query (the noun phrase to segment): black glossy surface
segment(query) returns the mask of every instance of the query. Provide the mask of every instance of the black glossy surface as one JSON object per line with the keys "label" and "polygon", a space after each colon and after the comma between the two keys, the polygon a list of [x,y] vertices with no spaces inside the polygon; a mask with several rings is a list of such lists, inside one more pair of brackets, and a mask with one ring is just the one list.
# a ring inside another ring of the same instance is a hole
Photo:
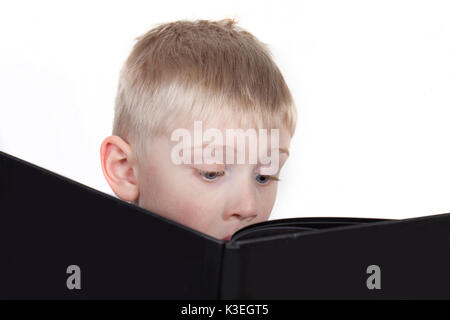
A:
{"label": "black glossy surface", "polygon": [[[218,297],[220,267],[223,247],[223,243],[160,217],[152,213],[6,154],[0,152],[0,298],[62,298],[67,299],[90,298],[116,298],[135,299],[144,298],[173,299],[213,299]],[[66,267],[74,264],[81,268],[82,290],[68,290],[66,286]]]}

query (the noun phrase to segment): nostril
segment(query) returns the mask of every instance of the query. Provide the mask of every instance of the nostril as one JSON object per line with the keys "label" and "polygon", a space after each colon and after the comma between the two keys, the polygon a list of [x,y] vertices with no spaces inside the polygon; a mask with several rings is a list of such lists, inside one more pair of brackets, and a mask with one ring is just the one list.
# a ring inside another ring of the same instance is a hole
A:
{"label": "nostril", "polygon": [[254,219],[257,215],[255,214],[250,215],[244,214],[246,215],[242,214],[238,214],[236,213],[231,215],[232,218],[235,218],[239,220],[246,221],[250,221]]}
{"label": "nostril", "polygon": [[239,214],[235,214],[237,213],[231,215],[232,218],[236,218],[240,220],[242,219],[242,216]]}

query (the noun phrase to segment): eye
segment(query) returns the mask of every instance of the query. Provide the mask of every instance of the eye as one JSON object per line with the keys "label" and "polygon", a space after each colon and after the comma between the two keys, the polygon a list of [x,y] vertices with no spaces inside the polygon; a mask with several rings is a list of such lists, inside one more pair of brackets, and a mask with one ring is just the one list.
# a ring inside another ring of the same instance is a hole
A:
{"label": "eye", "polygon": [[275,177],[277,176],[261,175],[257,174],[256,177],[257,182],[260,184],[266,184],[271,181],[269,180],[274,180],[279,181],[279,178]]}
{"label": "eye", "polygon": [[206,180],[209,181],[213,181],[217,179],[219,177],[224,175],[226,173],[223,171],[205,171],[199,170],[199,174]]}

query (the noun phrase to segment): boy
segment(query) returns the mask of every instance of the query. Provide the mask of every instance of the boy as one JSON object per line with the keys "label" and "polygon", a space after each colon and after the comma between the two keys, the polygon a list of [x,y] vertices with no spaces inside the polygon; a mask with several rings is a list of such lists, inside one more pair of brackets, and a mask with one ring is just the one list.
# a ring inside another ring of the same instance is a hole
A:
{"label": "boy", "polygon": [[[227,241],[237,230],[254,223],[266,221],[269,217],[275,201],[279,171],[287,159],[290,141],[295,131],[297,113],[291,94],[280,72],[263,43],[237,26],[232,19],[217,21],[178,21],[157,26],[139,38],[121,71],[116,99],[113,134],[103,141],[100,152],[103,173],[109,185],[118,197],[213,237]],[[234,143],[238,139],[238,148]]]}

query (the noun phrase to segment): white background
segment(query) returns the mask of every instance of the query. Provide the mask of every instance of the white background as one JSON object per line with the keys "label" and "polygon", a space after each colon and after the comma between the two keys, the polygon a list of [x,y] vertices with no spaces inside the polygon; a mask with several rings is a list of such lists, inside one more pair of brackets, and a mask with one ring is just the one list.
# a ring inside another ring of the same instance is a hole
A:
{"label": "white background", "polygon": [[111,133],[115,93],[119,71],[137,37],[158,23],[182,19],[206,19],[237,18],[242,26],[268,44],[295,98],[299,112],[298,128],[291,145],[291,156],[282,174],[277,201],[271,218],[329,216],[403,218],[450,212],[450,1],[380,1],[242,1],[128,1],[16,1],[2,2],[0,10],[0,150],[48,169],[107,193],[113,194],[102,175],[99,152],[100,142]]}

